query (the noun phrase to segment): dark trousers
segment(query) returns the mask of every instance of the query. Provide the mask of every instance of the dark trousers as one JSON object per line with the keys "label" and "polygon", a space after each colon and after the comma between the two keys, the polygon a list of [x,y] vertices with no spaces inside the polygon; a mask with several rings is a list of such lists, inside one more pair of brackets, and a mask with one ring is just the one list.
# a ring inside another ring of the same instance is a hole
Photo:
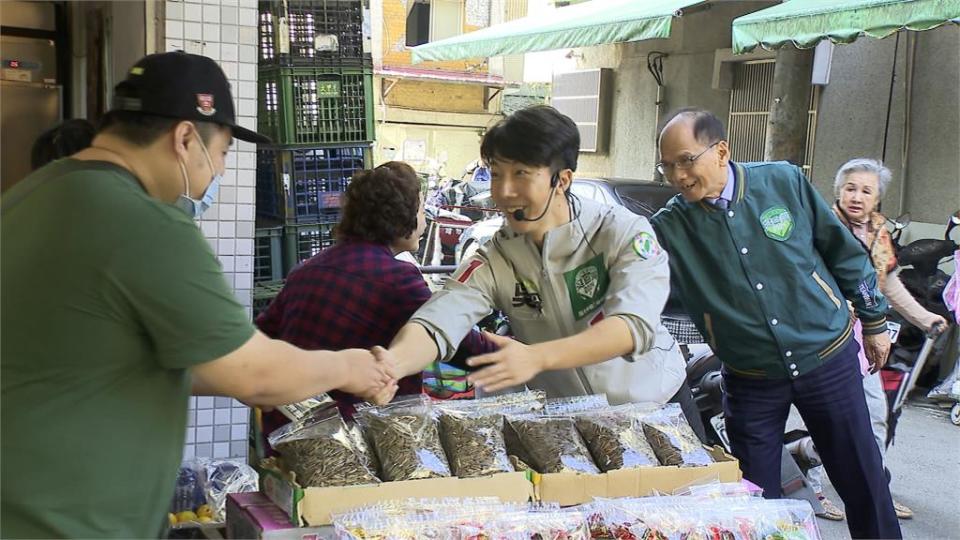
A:
{"label": "dark trousers", "polygon": [[765,498],[778,498],[781,494],[780,464],[785,426],[791,403],[797,407],[816,446],[828,474],[845,505],[849,530],[852,538],[902,538],[884,471],[881,456],[872,433],[869,413],[866,405],[857,355],[860,347],[852,338],[847,346],[825,364],[795,380],[763,380],[740,377],[723,370],[724,415],[733,453],[739,460],[744,477],[763,488]]}
{"label": "dark trousers", "polygon": [[693,397],[692,393],[686,381],[684,381],[680,388],[676,393],[668,402],[679,404],[684,415],[695,433],[701,442],[706,442],[706,435],[700,412]]}

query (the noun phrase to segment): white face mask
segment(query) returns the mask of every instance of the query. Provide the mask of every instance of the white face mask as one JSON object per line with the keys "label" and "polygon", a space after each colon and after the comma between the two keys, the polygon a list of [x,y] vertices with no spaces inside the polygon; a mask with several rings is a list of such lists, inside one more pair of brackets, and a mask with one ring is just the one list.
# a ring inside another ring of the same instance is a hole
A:
{"label": "white face mask", "polygon": [[206,210],[211,207],[214,202],[222,179],[222,175],[217,173],[207,150],[198,132],[195,130],[199,143],[213,175],[211,183],[209,184],[200,200],[193,199],[189,195],[189,176],[186,171],[184,163],[179,159],[179,163],[185,187],[185,193],[180,195],[174,204],[193,219],[199,219]]}

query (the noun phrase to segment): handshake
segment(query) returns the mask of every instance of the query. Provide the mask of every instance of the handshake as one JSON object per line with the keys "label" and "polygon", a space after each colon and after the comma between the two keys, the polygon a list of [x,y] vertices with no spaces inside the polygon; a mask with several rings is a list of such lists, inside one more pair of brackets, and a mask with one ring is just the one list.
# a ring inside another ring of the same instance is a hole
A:
{"label": "handshake", "polygon": [[338,389],[344,392],[352,394],[376,405],[382,405],[391,401],[395,395],[398,388],[398,380],[404,376],[401,372],[400,367],[393,353],[382,347],[377,346],[370,350],[358,349],[347,349],[337,353],[344,375],[344,383]]}

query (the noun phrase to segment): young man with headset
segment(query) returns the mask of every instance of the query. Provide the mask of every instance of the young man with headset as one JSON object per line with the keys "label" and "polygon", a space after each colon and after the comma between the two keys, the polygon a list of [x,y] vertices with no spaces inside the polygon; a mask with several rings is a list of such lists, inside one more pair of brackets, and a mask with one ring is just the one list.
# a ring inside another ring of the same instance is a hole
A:
{"label": "young man with headset", "polygon": [[448,361],[469,329],[493,309],[505,311],[517,340],[487,334],[500,350],[467,360],[476,370],[469,378],[482,390],[494,392],[518,385],[544,390],[550,398],[605,392],[611,403],[680,401],[694,426],[702,436],[702,426],[685,379],[685,364],[677,344],[659,321],[669,290],[668,254],[661,250],[648,220],[621,207],[577,199],[569,192],[579,153],[579,134],[573,121],[549,106],[537,106],[515,112],[484,134],[480,154],[491,169],[491,196],[506,218],[504,227],[471,258],[466,259],[441,291],[434,294],[399,332],[388,350],[374,348],[374,354],[389,362],[395,362],[403,374],[417,373],[434,360]]}

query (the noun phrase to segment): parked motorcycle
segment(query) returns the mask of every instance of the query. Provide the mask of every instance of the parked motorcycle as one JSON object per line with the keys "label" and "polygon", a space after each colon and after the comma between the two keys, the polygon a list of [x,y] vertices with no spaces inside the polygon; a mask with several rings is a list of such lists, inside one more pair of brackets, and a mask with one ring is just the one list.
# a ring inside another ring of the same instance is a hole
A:
{"label": "parked motorcycle", "polygon": [[[942,358],[956,332],[955,319],[944,304],[943,295],[949,276],[939,268],[941,261],[952,256],[959,246],[950,237],[951,232],[960,224],[960,211],[951,217],[947,224],[943,239],[919,239],[902,247],[900,240],[903,230],[910,224],[909,214],[890,220],[893,230],[891,234],[897,254],[898,262],[902,268],[899,277],[907,289],[925,309],[938,314],[953,322],[946,327],[933,329],[929,334],[910,324],[893,311],[888,316],[893,345],[888,363],[881,373],[888,400],[888,423],[887,446],[893,443],[902,406],[909,394],[916,386],[931,387],[936,385],[938,377],[935,370],[924,371],[930,359]],[[957,401],[947,392],[943,392],[947,401],[953,402]]]}

